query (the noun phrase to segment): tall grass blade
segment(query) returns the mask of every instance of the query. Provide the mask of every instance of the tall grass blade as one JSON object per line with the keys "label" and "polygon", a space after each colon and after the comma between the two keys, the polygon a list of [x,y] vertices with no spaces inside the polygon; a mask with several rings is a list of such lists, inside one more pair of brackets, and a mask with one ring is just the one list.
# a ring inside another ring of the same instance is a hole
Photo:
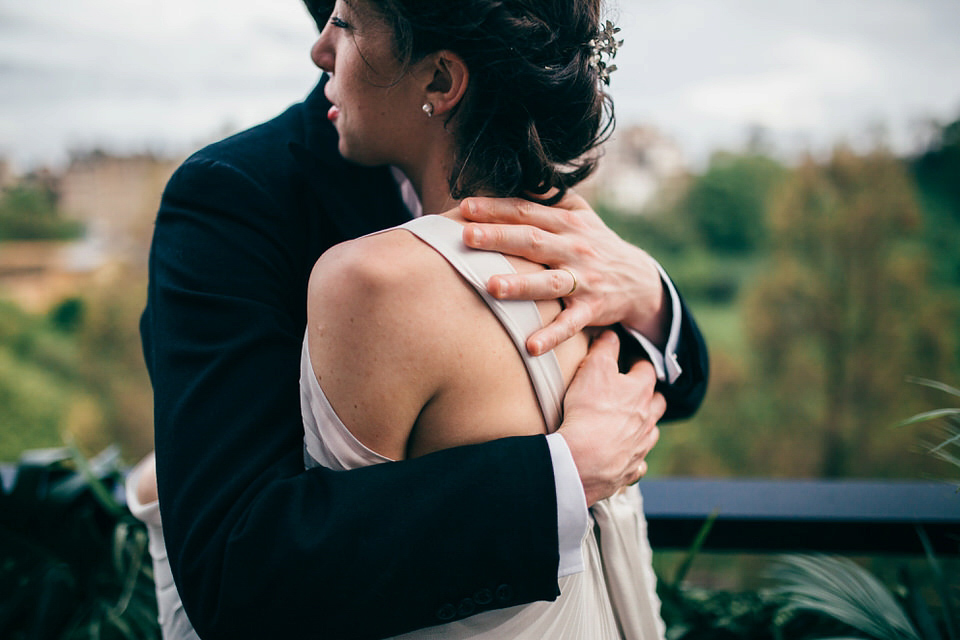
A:
{"label": "tall grass blade", "polygon": [[947,418],[953,416],[960,416],[960,408],[943,408],[929,411],[918,414],[898,423],[897,426],[906,426],[922,422],[929,421],[941,418]]}
{"label": "tall grass blade", "polygon": [[94,496],[101,505],[112,517],[119,518],[125,514],[124,510],[99,478],[97,473],[94,468],[72,441],[68,446],[72,459],[78,470],[86,480]]}
{"label": "tall grass blade", "polygon": [[907,377],[907,381],[913,383],[917,384],[938,390],[943,391],[952,395],[960,397],[960,389],[955,388],[942,382],[930,379],[918,377],[914,377]]}
{"label": "tall grass blade", "polygon": [[[929,453],[936,453],[941,450],[952,444],[960,443],[960,432],[955,432],[952,436],[948,438],[939,444],[930,448]],[[949,430],[948,433],[952,433]]]}
{"label": "tall grass blade", "polygon": [[676,571],[673,582],[673,586],[678,588],[682,583],[692,565],[694,560],[699,553],[709,534],[719,514],[719,510],[714,510],[706,519],[704,523],[699,530],[695,539],[687,553],[683,561]]}
{"label": "tall grass blade", "polygon": [[773,590],[785,598],[784,612],[809,611],[822,613],[879,640],[920,640],[919,634],[892,594],[874,576],[851,561],[844,559],[819,556],[788,556],[772,571],[772,577],[783,585]]}

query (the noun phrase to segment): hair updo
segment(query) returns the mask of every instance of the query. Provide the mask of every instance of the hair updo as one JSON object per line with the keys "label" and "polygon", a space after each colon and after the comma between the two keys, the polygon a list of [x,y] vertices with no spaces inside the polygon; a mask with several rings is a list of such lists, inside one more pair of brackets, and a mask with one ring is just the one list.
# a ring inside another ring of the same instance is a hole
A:
{"label": "hair updo", "polygon": [[449,182],[453,197],[460,198],[484,192],[499,196],[537,197],[557,189],[550,201],[558,201],[567,189],[586,178],[596,167],[597,157],[589,153],[608,137],[614,125],[612,101],[603,89],[597,69],[590,64],[593,53],[590,43],[600,29],[600,0],[362,0],[379,12],[392,25],[401,60],[409,64],[444,48],[461,56],[471,73],[467,92],[451,116],[458,120],[455,132],[458,154]]}

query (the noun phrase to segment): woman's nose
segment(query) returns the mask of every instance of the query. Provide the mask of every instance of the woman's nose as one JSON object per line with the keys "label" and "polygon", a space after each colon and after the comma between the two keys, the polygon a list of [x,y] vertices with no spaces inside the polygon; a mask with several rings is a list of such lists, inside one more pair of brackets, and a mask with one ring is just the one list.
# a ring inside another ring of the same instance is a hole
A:
{"label": "woman's nose", "polygon": [[327,30],[325,28],[311,49],[311,58],[314,64],[320,69],[329,73],[333,73],[334,63],[333,47],[329,46]]}

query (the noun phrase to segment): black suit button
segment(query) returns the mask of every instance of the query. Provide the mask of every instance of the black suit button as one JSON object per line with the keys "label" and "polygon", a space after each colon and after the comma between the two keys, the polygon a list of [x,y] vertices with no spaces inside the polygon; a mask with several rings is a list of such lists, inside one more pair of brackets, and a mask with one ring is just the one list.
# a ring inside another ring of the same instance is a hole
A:
{"label": "black suit button", "polygon": [[485,589],[481,589],[474,594],[474,600],[478,605],[483,606],[489,605],[493,600],[493,594],[490,589],[483,588]]}
{"label": "black suit button", "polygon": [[442,621],[448,621],[453,619],[456,615],[456,610],[452,604],[445,604],[439,608],[436,614],[437,618]]}
{"label": "black suit button", "polygon": [[461,617],[465,617],[471,615],[475,610],[475,604],[473,600],[469,598],[464,598],[460,603],[457,612]]}
{"label": "black suit button", "polygon": [[513,597],[513,591],[511,586],[504,584],[499,586],[496,590],[496,598],[498,602],[502,603],[509,602]]}

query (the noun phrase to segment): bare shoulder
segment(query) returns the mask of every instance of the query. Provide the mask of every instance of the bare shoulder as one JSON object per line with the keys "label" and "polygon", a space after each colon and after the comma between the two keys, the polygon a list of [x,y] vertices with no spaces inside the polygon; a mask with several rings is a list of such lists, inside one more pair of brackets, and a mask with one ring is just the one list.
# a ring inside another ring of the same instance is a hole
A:
{"label": "bare shoulder", "polygon": [[325,252],[315,265],[311,274],[308,291],[309,313],[314,314],[327,310],[329,315],[342,317],[345,311],[355,310],[364,314],[370,320],[375,320],[381,313],[396,321],[406,317],[415,319],[429,312],[434,293],[439,298],[438,290],[431,286],[442,279],[436,265],[443,260],[410,233],[402,230],[392,230],[339,244]]}
{"label": "bare shoulder", "polygon": [[334,410],[353,435],[374,451],[395,459],[405,457],[407,438],[421,410],[442,384],[448,373],[447,353],[439,347],[438,332],[448,314],[443,312],[443,273],[437,266],[443,259],[406,231],[394,230],[344,243],[326,252],[313,268],[308,291],[308,346],[314,372]]}

